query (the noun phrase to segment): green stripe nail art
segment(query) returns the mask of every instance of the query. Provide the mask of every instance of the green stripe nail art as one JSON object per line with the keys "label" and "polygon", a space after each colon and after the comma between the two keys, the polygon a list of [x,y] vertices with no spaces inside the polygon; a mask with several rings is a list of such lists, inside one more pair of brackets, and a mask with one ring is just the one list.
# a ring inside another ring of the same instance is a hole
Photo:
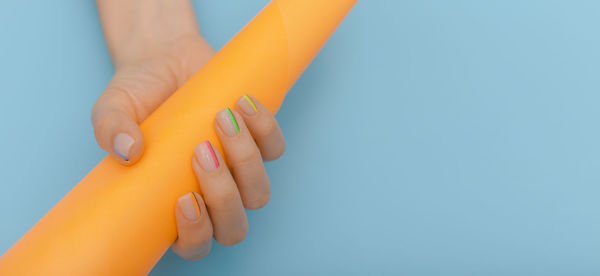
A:
{"label": "green stripe nail art", "polygon": [[231,120],[232,120],[233,123],[235,127],[236,133],[239,133],[239,127],[231,110],[229,109],[231,108],[226,108]]}

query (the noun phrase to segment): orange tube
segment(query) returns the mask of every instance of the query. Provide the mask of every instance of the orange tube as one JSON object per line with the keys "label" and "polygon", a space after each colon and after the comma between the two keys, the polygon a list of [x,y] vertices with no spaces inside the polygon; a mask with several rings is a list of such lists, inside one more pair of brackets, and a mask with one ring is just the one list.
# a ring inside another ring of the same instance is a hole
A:
{"label": "orange tube", "polygon": [[135,275],[148,274],[177,237],[174,213],[175,204],[179,196],[191,191],[200,191],[191,166],[192,150],[197,143],[208,139],[216,146],[221,148],[213,127],[213,119],[216,113],[227,106],[233,106],[236,100],[246,93],[254,95],[273,112],[277,111],[287,92],[357,0],[274,0],[199,71],[148,118],[141,125],[146,141],[146,149],[143,157],[135,166],[125,167],[109,156],[95,168],[9,250],[0,259],[0,275]]}

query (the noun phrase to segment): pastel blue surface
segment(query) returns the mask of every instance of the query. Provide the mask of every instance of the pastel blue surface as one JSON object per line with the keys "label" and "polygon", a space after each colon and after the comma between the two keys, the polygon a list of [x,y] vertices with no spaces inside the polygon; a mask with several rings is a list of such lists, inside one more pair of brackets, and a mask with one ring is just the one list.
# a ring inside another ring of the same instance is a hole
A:
{"label": "pastel blue surface", "polygon": [[[359,3],[290,93],[278,117],[287,139],[288,151],[282,159],[267,165],[272,181],[272,201],[265,209],[249,212],[251,230],[245,242],[233,247],[216,246],[210,256],[198,262],[183,261],[169,251],[151,275],[600,275],[600,158],[600,79],[600,1],[511,0],[507,1],[443,0],[415,1],[365,0]],[[7,250],[105,155],[95,143],[89,117],[91,107],[113,73],[93,1],[4,1],[0,3],[0,77],[1,83],[0,118],[1,132],[0,253]],[[196,0],[198,18],[209,41],[218,49],[265,5],[267,0]]]}

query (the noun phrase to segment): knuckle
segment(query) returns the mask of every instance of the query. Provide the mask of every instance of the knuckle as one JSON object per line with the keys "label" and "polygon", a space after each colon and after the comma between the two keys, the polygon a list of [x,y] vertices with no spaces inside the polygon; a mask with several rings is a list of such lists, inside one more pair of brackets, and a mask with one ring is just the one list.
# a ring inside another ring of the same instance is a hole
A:
{"label": "knuckle", "polygon": [[258,195],[253,196],[246,200],[244,200],[244,207],[251,210],[254,210],[262,208],[267,205],[270,200],[270,192],[265,192]]}
{"label": "knuckle", "polygon": [[93,121],[94,134],[99,145],[105,150],[109,151],[110,147],[112,146],[110,142],[111,128],[115,119],[114,117],[109,114],[104,115],[100,116]]}
{"label": "knuckle", "polygon": [[269,136],[276,131],[277,131],[277,125],[274,119],[267,119],[269,120],[264,120],[256,125],[256,127],[254,130],[253,134],[257,136],[258,137],[265,137]]}
{"label": "knuckle", "polygon": [[231,246],[239,243],[243,241],[246,236],[248,232],[248,227],[247,222],[246,224],[238,229],[234,230],[235,231],[230,231],[224,235],[215,238],[219,244],[226,246]]}
{"label": "knuckle", "polygon": [[202,248],[201,248],[197,254],[196,258],[192,260],[198,260],[203,258],[207,256],[210,252],[212,248],[212,244],[210,241]]}
{"label": "knuckle", "polygon": [[115,110],[111,110],[101,114],[95,114],[92,120],[92,124],[97,137],[109,137],[106,135],[110,135],[112,131],[114,131],[116,126],[123,125],[123,118],[128,118],[128,114],[121,111]]}
{"label": "knuckle", "polygon": [[196,261],[201,259],[207,256],[210,252],[212,248],[212,244],[210,240],[202,244],[196,245],[191,244],[186,246],[188,249],[184,251],[186,253],[180,252],[182,253],[176,252],[184,259],[190,261]]}
{"label": "knuckle", "polygon": [[226,186],[228,187],[220,187],[206,194],[206,199],[208,205],[217,206],[221,206],[226,205],[232,202],[237,198],[238,194],[236,189],[233,187]]}
{"label": "knuckle", "polygon": [[263,154],[263,159],[266,161],[272,161],[278,159],[284,154],[286,150],[286,146],[285,142],[282,141],[281,143],[274,143],[276,144],[273,148],[268,151],[265,151],[265,154]]}
{"label": "knuckle", "polygon": [[259,152],[256,146],[241,146],[236,149],[236,150],[234,154],[231,155],[236,157],[233,160],[238,166],[255,162],[259,157]]}
{"label": "knuckle", "polygon": [[188,247],[195,248],[199,248],[205,246],[206,246],[206,244],[210,242],[211,238],[212,235],[202,234],[193,235],[186,240],[186,242],[188,245]]}
{"label": "knuckle", "polygon": [[95,129],[98,130],[103,129],[111,123],[114,118],[114,113],[109,113],[105,114],[97,114],[93,117],[92,122]]}

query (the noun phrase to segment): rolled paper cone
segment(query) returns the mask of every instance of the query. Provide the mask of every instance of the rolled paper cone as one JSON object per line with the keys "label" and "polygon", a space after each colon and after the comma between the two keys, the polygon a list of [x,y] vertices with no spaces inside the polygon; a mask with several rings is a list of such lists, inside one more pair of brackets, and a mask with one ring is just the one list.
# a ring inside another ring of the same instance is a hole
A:
{"label": "rolled paper cone", "polygon": [[130,167],[120,165],[117,160],[109,156],[104,159],[51,210],[0,258],[0,275],[140,275],[149,273],[177,237],[174,209],[178,198],[191,191],[200,192],[191,164],[194,145],[206,140],[221,149],[212,121],[219,110],[232,105],[244,94],[252,94],[273,112],[277,112],[287,92],[352,7],[357,0],[273,0],[199,71],[141,124],[145,137],[146,146],[144,155],[138,163]]}

